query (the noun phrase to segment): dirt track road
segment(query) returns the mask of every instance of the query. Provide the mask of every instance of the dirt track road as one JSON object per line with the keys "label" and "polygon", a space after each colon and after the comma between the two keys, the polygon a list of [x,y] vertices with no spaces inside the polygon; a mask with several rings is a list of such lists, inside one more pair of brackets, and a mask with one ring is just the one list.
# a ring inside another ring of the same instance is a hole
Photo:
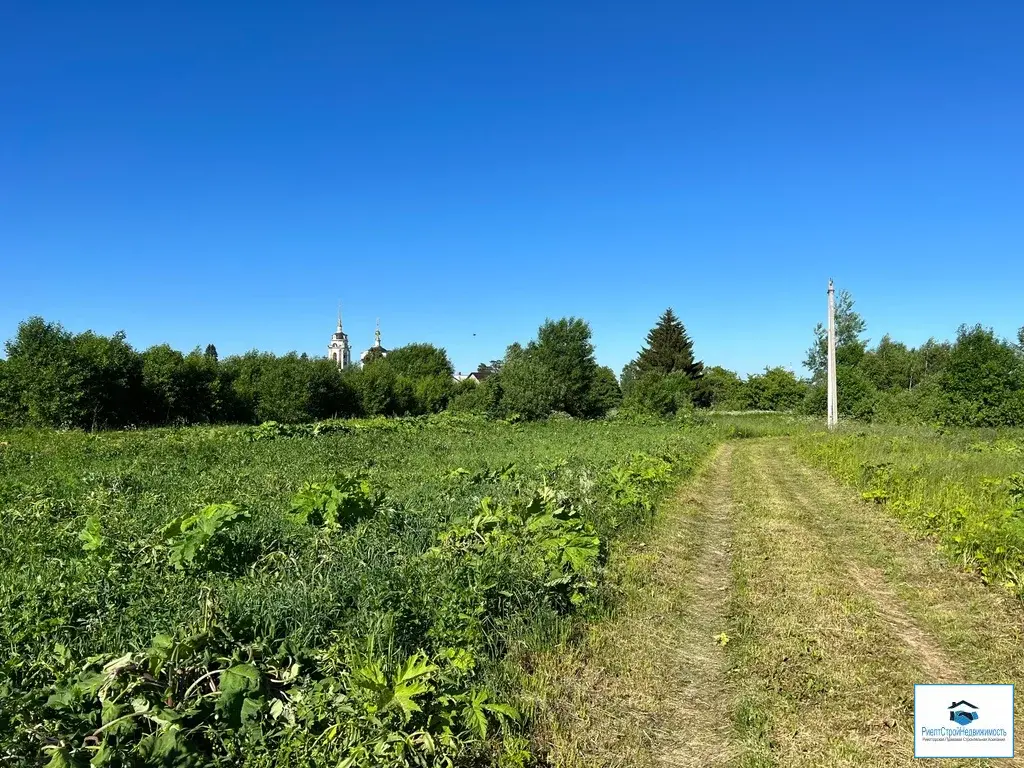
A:
{"label": "dirt track road", "polygon": [[622,615],[595,630],[578,683],[576,715],[557,761],[564,766],[917,766],[1024,765],[1019,734],[1016,761],[918,760],[913,759],[913,684],[927,682],[1016,682],[1024,680],[1023,610],[1005,595],[956,570],[933,546],[904,531],[884,506],[868,503],[795,457],[788,439],[737,440],[724,445],[704,473],[667,505],[648,545],[635,554],[625,577],[628,598]]}

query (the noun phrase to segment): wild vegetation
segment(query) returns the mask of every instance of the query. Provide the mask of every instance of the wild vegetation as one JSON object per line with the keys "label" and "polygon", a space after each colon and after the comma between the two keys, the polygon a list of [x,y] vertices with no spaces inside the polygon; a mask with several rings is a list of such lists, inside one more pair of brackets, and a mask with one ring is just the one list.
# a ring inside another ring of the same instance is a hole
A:
{"label": "wild vegetation", "polygon": [[89,433],[18,430],[0,440],[0,639],[0,763],[13,766],[243,765],[294,766],[528,765],[540,754],[532,739],[533,700],[522,693],[532,656],[571,641],[581,620],[603,613],[613,600],[606,578],[609,543],[643,529],[666,486],[691,473],[718,438],[714,427],[564,420],[528,425],[448,415],[415,419],[330,422],[305,428],[281,424]]}
{"label": "wild vegetation", "polygon": [[984,580],[1004,587],[1019,596],[1024,596],[1024,453],[1024,434],[1016,430],[1003,432],[971,430],[944,431],[892,427],[867,430],[857,428],[837,434],[807,433],[796,442],[801,456],[823,467],[844,482],[856,487],[865,499],[882,505],[920,534],[935,537],[942,547],[962,568],[980,573]]}
{"label": "wild vegetation", "polygon": [[[759,414],[724,417],[747,438],[724,444],[695,483],[665,503],[651,535],[616,552],[611,578],[624,599],[613,617],[590,627],[584,643],[545,657],[537,674],[550,684],[541,691],[554,764],[566,768],[603,768],[622,765],[649,768],[665,765],[827,767],[914,766],[914,683],[1013,683],[1024,674],[1020,640],[1020,598],[952,565],[918,527],[903,526],[875,490],[864,495],[838,483],[800,457],[821,445],[840,451],[846,437],[831,438],[799,421]],[[986,455],[1003,452],[1008,445],[988,434],[944,443],[950,467],[960,449]],[[1014,496],[1005,488],[995,493],[995,511]],[[919,446],[910,463],[941,455]],[[985,463],[986,470],[1005,478],[1007,463]],[[991,765],[989,759],[953,760],[960,767]],[[941,486],[941,466],[926,471],[932,486]],[[793,437],[761,439],[757,433],[779,434],[787,425]],[[959,532],[984,542],[981,526]],[[873,446],[881,454],[887,445],[884,437]]]}

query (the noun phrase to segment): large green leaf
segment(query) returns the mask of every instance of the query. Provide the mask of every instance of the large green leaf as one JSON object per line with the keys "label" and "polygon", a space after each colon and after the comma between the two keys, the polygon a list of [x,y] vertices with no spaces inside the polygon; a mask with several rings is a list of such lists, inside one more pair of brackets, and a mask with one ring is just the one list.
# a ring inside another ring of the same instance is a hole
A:
{"label": "large green leaf", "polygon": [[396,678],[396,683],[404,683],[420,677],[428,675],[435,671],[436,667],[430,664],[427,660],[425,655],[421,653],[417,653],[407,658],[397,673]]}
{"label": "large green leaf", "polygon": [[220,710],[224,712],[227,720],[234,728],[242,724],[243,706],[247,695],[257,693],[261,686],[261,675],[258,669],[250,663],[244,663],[230,667],[221,674],[220,683],[220,694],[217,705]]}
{"label": "large green leaf", "polygon": [[170,563],[177,568],[182,568],[192,564],[198,555],[218,531],[225,529],[250,516],[231,502],[219,504],[210,504],[197,513],[181,515],[168,523],[162,531],[163,538],[170,543]]}
{"label": "large green leaf", "polygon": [[584,572],[590,570],[596,562],[600,553],[600,539],[596,536],[574,534],[565,537],[562,551],[563,564],[568,563],[575,572]]}
{"label": "large green leaf", "polygon": [[430,691],[432,687],[427,679],[414,679],[407,682],[397,683],[393,689],[389,705],[399,707],[402,711],[406,720],[414,713],[421,709],[414,698]]}

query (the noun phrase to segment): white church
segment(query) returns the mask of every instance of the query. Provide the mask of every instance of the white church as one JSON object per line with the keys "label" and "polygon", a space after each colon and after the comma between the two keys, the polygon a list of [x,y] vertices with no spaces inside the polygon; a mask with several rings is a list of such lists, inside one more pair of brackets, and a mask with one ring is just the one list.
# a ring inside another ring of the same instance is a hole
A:
{"label": "white church", "polygon": [[[343,370],[352,367],[350,342],[347,334],[343,331],[341,313],[339,308],[336,331],[332,336],[328,346],[328,358],[335,362],[339,370]],[[382,346],[379,318],[378,317],[374,345],[360,354],[360,366],[364,363],[368,356],[387,356],[388,350]]]}

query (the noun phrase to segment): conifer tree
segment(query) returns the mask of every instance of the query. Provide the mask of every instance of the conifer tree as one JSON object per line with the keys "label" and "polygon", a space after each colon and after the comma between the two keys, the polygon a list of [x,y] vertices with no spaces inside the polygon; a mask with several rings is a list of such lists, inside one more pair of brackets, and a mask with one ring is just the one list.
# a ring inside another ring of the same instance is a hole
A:
{"label": "conifer tree", "polygon": [[660,317],[658,323],[647,335],[647,346],[641,350],[635,362],[638,375],[653,372],[665,374],[682,373],[692,379],[699,379],[703,373],[703,363],[694,359],[692,342],[680,320],[676,316],[670,307]]}

